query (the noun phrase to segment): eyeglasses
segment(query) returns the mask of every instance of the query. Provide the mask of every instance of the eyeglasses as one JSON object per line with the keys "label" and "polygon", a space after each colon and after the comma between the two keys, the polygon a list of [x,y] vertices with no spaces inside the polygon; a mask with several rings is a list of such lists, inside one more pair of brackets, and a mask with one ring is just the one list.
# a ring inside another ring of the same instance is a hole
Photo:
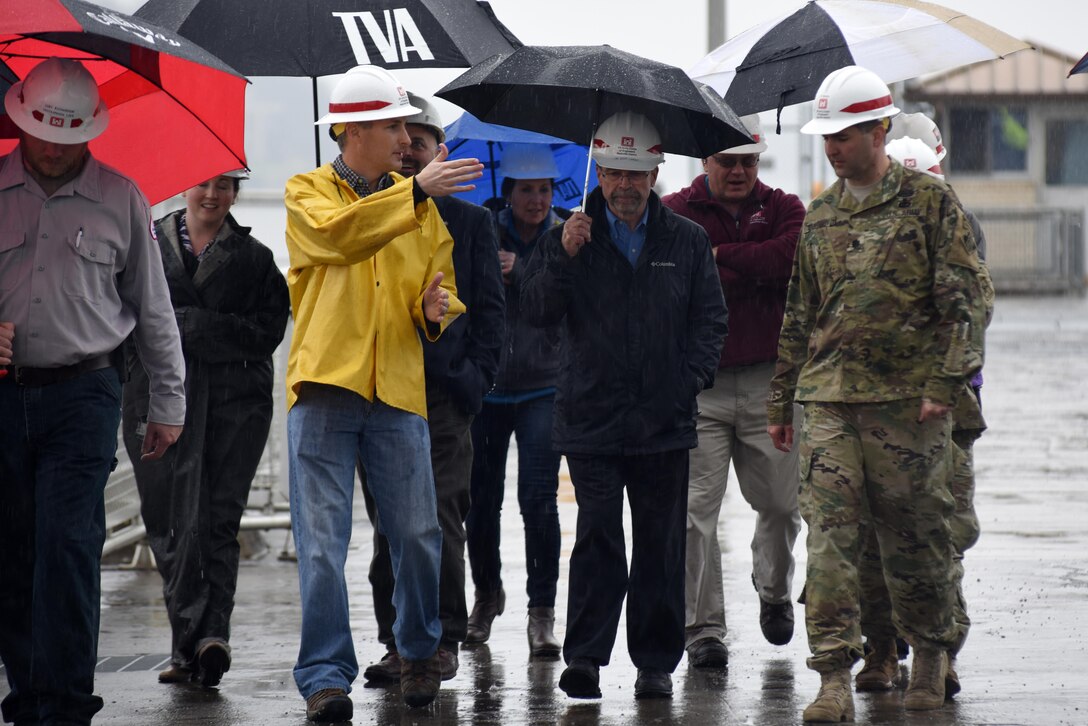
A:
{"label": "eyeglasses", "polygon": [[743,168],[753,168],[757,166],[760,158],[759,155],[752,155],[740,156],[724,154],[717,154],[712,157],[716,163],[726,169],[731,169],[739,163]]}
{"label": "eyeglasses", "polygon": [[610,169],[599,168],[598,170],[601,176],[611,182],[617,182],[625,180],[633,184],[645,181],[650,175],[650,171],[625,171]]}

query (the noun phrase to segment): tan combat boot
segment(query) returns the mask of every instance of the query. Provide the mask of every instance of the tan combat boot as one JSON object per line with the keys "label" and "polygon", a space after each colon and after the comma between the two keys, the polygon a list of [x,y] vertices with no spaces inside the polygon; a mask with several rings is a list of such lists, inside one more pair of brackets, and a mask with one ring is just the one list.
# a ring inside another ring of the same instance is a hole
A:
{"label": "tan combat boot", "polygon": [[864,665],[855,678],[857,692],[888,691],[895,687],[899,679],[899,668],[896,644],[894,639],[872,641],[870,649],[864,660]]}
{"label": "tan combat boot", "polygon": [[849,722],[854,720],[854,707],[850,682],[850,669],[840,669],[826,673],[821,673],[821,687],[816,699],[803,711],[803,719],[805,723],[830,723]]}
{"label": "tan combat boot", "polygon": [[915,648],[909,683],[904,699],[904,707],[909,710],[934,710],[943,707],[945,699],[945,680],[948,669],[948,656],[946,651],[927,647]]}

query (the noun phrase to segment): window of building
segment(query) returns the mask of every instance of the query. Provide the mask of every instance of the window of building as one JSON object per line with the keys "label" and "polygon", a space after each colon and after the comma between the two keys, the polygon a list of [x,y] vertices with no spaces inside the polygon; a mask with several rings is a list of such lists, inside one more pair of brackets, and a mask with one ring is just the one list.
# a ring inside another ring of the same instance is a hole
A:
{"label": "window of building", "polygon": [[1026,170],[1028,138],[1026,108],[1017,106],[996,106],[992,107],[956,107],[949,112],[951,133],[949,141],[951,170],[962,173],[983,173]]}
{"label": "window of building", "polygon": [[1046,126],[1046,184],[1051,185],[1088,185],[1088,120],[1050,120]]}

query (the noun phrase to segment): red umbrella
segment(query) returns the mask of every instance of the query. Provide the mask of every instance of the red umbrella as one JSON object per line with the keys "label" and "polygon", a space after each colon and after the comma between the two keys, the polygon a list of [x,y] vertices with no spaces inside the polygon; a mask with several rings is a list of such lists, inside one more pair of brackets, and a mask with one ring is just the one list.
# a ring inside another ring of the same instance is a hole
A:
{"label": "red umbrella", "polygon": [[[244,147],[244,107],[246,79],[210,53],[173,32],[140,19],[81,0],[0,0],[0,97],[44,58],[55,56],[80,60],[96,79],[102,98],[111,110],[108,129],[89,144],[96,157],[133,178],[153,204],[216,175],[246,166]],[[17,142],[18,130],[0,107],[0,154],[11,150]]]}

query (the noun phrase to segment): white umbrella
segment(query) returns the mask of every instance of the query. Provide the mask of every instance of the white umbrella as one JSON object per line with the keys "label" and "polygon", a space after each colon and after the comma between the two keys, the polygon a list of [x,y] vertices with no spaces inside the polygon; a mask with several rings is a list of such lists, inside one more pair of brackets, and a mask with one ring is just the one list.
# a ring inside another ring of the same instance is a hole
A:
{"label": "white umbrella", "polygon": [[1003,56],[1032,46],[954,9],[915,0],[811,0],[798,10],[757,26],[735,36],[703,58],[689,72],[692,77],[707,84],[723,95],[738,115],[746,115],[812,100],[823,79],[832,71],[848,65],[859,65],[872,71],[888,84]]}

